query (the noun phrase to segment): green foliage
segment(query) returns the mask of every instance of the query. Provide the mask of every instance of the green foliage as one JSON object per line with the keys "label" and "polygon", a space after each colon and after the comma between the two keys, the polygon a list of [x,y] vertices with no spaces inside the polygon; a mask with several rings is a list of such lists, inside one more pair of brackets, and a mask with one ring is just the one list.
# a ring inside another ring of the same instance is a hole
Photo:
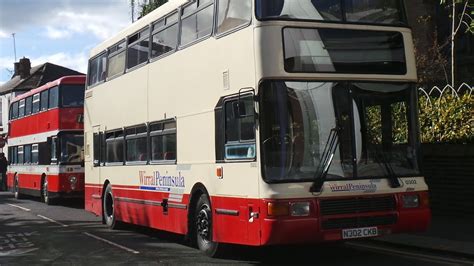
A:
{"label": "green foliage", "polygon": [[420,119],[421,139],[423,143],[474,143],[474,96],[467,93],[458,98],[447,92],[440,98],[421,96],[419,101],[420,113]]}
{"label": "green foliage", "polygon": [[140,17],[142,17],[146,15],[159,7],[169,1],[167,0],[150,0],[150,1],[141,5]]}
{"label": "green foliage", "polygon": [[440,4],[446,6],[451,6],[454,4],[453,3],[460,6],[466,6],[466,13],[462,14],[463,13],[459,14],[459,18],[466,28],[465,32],[471,32],[469,33],[474,34],[474,0],[440,0]]}

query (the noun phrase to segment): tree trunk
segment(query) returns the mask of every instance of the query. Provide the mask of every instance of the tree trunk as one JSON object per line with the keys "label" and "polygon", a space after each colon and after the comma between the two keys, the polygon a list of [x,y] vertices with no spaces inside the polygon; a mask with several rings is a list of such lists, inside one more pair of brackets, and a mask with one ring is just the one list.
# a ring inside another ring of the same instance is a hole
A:
{"label": "tree trunk", "polygon": [[456,27],[456,4],[455,0],[452,0],[452,22],[451,41],[451,85],[454,91],[455,87],[455,47]]}

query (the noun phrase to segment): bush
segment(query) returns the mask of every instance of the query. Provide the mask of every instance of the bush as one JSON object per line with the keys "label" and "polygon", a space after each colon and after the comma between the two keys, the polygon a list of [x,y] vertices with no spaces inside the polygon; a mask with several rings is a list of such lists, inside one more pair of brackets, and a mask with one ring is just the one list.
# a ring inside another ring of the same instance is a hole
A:
{"label": "bush", "polygon": [[474,143],[474,96],[466,93],[458,97],[454,96],[450,93],[446,93],[439,97],[428,97],[425,95],[421,95],[419,101],[420,117],[419,115],[421,134],[421,141],[424,143]]}

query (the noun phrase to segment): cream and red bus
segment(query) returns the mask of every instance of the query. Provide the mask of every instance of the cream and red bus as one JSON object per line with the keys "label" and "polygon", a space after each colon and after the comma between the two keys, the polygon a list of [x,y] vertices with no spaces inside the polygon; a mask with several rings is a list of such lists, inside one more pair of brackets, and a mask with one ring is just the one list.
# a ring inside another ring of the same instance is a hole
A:
{"label": "cream and red bus", "polygon": [[88,82],[85,98],[85,209],[103,217],[103,221],[112,229],[125,222],[186,235],[205,253],[212,256],[226,243],[256,246],[324,242],[425,230],[430,222],[428,188],[420,172],[417,115],[417,96],[414,84],[417,80],[411,30],[407,25],[403,0],[388,1],[232,0],[172,0],[93,49],[89,63]]}
{"label": "cream and red bus", "polygon": [[83,198],[84,188],[83,147],[83,107],[86,76],[65,76],[14,98],[10,106],[10,114],[8,140],[9,149],[8,186],[14,193],[16,198],[20,198],[24,195],[40,196],[45,203],[50,204],[58,198]]}

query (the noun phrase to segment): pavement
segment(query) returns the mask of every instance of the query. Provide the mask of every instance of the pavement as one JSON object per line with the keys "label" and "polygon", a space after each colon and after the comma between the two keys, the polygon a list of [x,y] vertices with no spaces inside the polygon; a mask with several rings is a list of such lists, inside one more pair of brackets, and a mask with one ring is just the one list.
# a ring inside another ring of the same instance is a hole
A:
{"label": "pavement", "polygon": [[426,232],[420,233],[401,234],[387,235],[373,239],[373,241],[390,245],[394,245],[413,249],[414,248],[437,253],[441,252],[445,254],[450,254],[454,256],[459,256],[472,259],[474,256],[474,217],[467,218],[442,216],[433,216],[431,226]]}

